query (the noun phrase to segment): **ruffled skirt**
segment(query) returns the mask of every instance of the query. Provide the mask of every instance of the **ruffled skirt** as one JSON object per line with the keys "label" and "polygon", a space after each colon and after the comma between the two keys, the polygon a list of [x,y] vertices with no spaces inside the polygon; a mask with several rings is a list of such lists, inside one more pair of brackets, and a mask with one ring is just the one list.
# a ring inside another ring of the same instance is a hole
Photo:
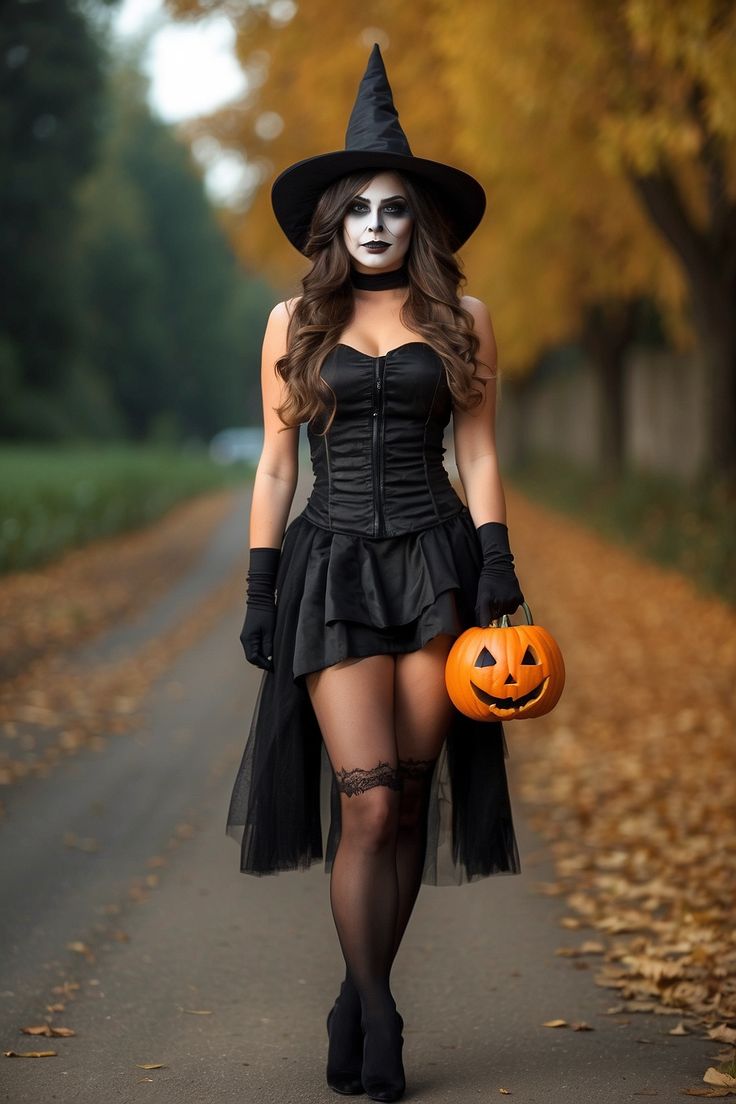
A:
{"label": "ruffled skirt", "polygon": [[[330,530],[313,523],[302,511],[286,526],[276,582],[276,613],[272,670],[262,672],[243,756],[235,778],[227,816],[226,832],[240,844],[242,872],[260,875],[307,867],[321,859],[329,873],[340,838],[340,801],[335,778],[303,676],[349,657],[404,653],[420,649],[438,633],[458,634],[475,623],[474,606],[482,553],[470,511],[463,505],[457,515],[428,528],[395,537],[375,538]],[[460,884],[498,873],[521,873],[505,767],[508,750],[501,721],[473,721],[453,707],[446,739],[434,768],[428,812],[427,842],[422,880],[425,884]]]}

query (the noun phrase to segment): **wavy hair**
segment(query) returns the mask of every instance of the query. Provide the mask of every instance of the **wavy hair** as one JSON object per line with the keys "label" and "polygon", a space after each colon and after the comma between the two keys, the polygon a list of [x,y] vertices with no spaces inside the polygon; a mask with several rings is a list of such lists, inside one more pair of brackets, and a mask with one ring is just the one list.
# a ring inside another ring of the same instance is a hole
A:
{"label": "wavy hair", "polygon": [[[332,394],[332,410],[322,432],[326,433],[335,415],[334,393],[320,373],[325,358],[340,342],[340,337],[354,314],[353,288],[350,280],[351,258],[343,239],[342,224],[352,201],[380,170],[374,169],[344,175],[324,189],[313,215],[305,252],[313,264],[302,280],[303,291],[288,322],[286,354],[277,360],[275,369],[287,385],[285,400],[275,411],[287,427],[315,421],[325,412]],[[460,288],[466,280],[451,247],[449,228],[431,192],[409,172],[399,172],[415,217],[407,258],[408,295],[399,315],[403,325],[431,344],[444,361],[450,394],[461,409],[468,410],[480,404],[484,393],[473,386],[473,381],[486,382],[476,374],[479,340],[473,329],[473,316],[460,305]]]}

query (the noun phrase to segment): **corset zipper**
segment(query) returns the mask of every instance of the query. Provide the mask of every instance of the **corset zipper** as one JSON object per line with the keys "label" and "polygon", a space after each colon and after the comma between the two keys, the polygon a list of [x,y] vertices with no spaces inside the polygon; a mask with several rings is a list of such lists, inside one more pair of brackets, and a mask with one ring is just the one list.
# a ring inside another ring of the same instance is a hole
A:
{"label": "corset zipper", "polygon": [[377,357],[375,361],[375,406],[372,419],[373,423],[373,453],[374,469],[373,473],[374,499],[374,519],[373,528],[374,536],[383,535],[384,526],[383,515],[383,478],[381,450],[383,435],[383,427],[381,423],[383,419],[382,362],[385,362],[385,357]]}

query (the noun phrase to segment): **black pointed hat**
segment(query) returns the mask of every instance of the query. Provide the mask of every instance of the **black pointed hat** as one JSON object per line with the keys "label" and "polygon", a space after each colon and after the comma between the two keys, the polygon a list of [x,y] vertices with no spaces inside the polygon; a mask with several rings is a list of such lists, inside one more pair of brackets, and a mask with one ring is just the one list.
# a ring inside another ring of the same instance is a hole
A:
{"label": "black pointed hat", "polygon": [[325,188],[342,175],[361,169],[406,171],[416,176],[429,187],[441,207],[450,226],[453,250],[459,249],[479,225],[486,207],[486,197],[483,187],[475,178],[461,170],[440,162],[414,156],[399,122],[379,45],[374,43],[348,124],[344,150],[314,156],[297,162],[281,172],[272,185],[271,197],[274,214],[287,237],[301,253],[306,245],[314,209]]}

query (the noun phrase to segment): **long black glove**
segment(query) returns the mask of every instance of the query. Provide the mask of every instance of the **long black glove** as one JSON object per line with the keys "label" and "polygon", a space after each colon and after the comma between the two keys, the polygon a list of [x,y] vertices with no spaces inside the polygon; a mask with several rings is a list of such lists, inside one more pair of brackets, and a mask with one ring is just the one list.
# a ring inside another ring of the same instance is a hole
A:
{"label": "long black glove", "polygon": [[247,578],[247,609],[240,637],[247,661],[264,670],[273,670],[272,653],[276,617],[275,586],[277,571],[281,552],[280,548],[259,547],[250,549],[249,568]]}
{"label": "long black glove", "polygon": [[475,608],[476,624],[484,627],[503,614],[512,614],[524,600],[514,569],[514,560],[509,546],[508,529],[504,523],[496,522],[487,522],[478,527],[477,531],[483,552],[483,564],[479,578]]}

